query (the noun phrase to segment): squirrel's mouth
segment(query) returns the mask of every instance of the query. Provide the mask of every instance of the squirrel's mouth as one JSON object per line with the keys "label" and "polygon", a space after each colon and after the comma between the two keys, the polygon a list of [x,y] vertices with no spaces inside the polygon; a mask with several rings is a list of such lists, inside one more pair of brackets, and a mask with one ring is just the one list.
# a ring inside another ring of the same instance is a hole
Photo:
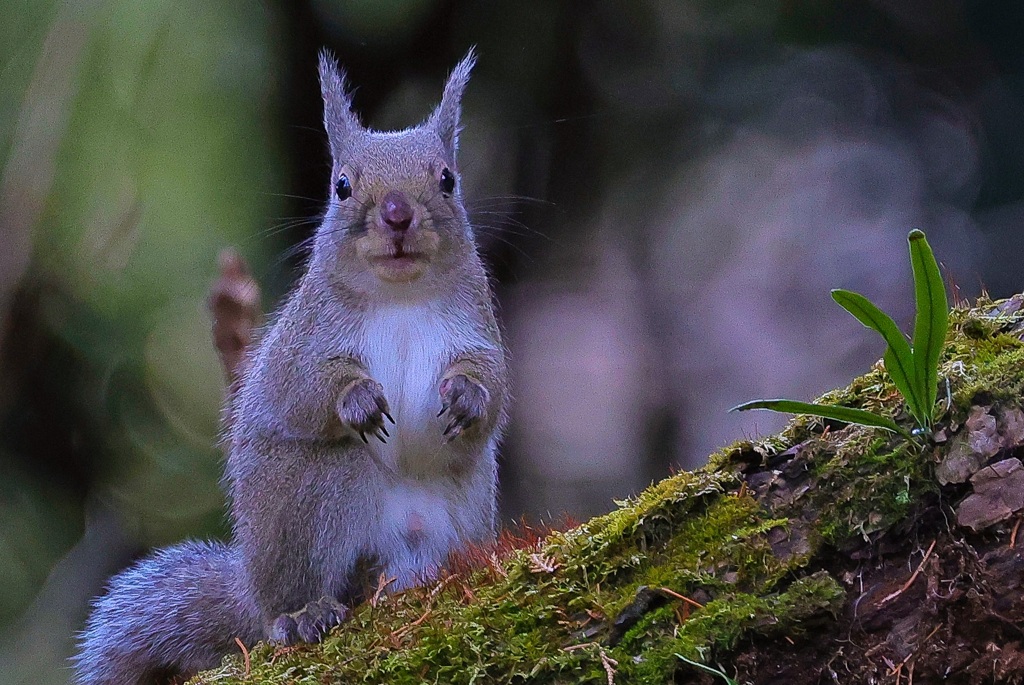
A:
{"label": "squirrel's mouth", "polygon": [[376,264],[394,264],[411,263],[426,259],[426,255],[421,252],[407,251],[401,250],[397,250],[393,253],[384,254],[370,257],[370,261]]}
{"label": "squirrel's mouth", "polygon": [[390,263],[394,264],[409,263],[426,259],[427,255],[421,251],[408,249],[408,247],[401,239],[395,239],[390,246],[392,249],[374,256],[370,258],[373,263]]}
{"label": "squirrel's mouth", "polygon": [[435,234],[426,230],[415,234],[399,236],[385,235],[378,231],[371,230],[361,238],[357,248],[365,263],[381,280],[389,282],[408,282],[415,281],[428,272],[436,254],[439,240]]}
{"label": "squirrel's mouth", "polygon": [[390,282],[402,282],[415,280],[425,272],[429,261],[427,255],[422,252],[399,248],[380,254],[369,256],[368,260],[379,278]]}

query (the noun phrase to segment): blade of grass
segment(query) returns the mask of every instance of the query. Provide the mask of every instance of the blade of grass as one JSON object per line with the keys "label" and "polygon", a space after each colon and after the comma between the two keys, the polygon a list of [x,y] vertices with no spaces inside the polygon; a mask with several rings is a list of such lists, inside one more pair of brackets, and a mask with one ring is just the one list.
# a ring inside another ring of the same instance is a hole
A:
{"label": "blade of grass", "polygon": [[730,678],[723,672],[696,661],[687,658],[677,653],[675,655],[684,662],[700,669],[720,677],[726,681],[727,685],[737,685],[737,681]]}
{"label": "blade of grass", "polygon": [[908,239],[915,286],[916,311],[913,341],[913,355],[917,378],[926,411],[925,427],[930,427],[938,390],[938,364],[945,341],[948,324],[948,305],[943,280],[936,260],[923,232],[915,229],[909,233]]}
{"label": "blade of grass", "polygon": [[784,413],[812,415],[843,422],[881,428],[898,433],[909,438],[910,434],[889,418],[864,410],[838,406],[816,404],[784,399],[753,400],[733,407],[730,411],[746,411],[756,409],[762,409]]}
{"label": "blade of grass", "polygon": [[885,368],[906,400],[912,414],[920,423],[928,411],[919,390],[921,383],[917,380],[913,353],[910,343],[891,318],[865,297],[857,293],[836,288],[831,293],[834,300],[865,326],[879,333],[888,345],[883,358]]}

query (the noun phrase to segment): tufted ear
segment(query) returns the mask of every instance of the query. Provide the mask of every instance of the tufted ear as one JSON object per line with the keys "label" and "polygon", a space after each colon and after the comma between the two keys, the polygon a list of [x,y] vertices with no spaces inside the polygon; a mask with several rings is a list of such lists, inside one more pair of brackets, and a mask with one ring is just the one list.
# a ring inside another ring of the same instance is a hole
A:
{"label": "tufted ear", "polygon": [[428,125],[436,131],[441,140],[450,159],[454,162],[458,144],[458,134],[460,130],[461,100],[471,72],[476,62],[475,48],[470,48],[466,55],[453,70],[449,76],[445,86],[441,102],[428,120]]}
{"label": "tufted ear", "polygon": [[347,91],[345,74],[339,67],[336,59],[325,49],[319,53],[319,72],[322,96],[324,103],[324,125],[329,139],[332,155],[337,162],[343,156],[351,137],[364,130],[358,119],[351,109],[351,99]]}

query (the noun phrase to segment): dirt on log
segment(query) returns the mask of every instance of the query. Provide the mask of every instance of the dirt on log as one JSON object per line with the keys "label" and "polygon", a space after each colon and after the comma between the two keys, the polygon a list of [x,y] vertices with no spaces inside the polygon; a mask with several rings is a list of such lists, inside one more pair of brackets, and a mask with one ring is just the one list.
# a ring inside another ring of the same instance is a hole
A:
{"label": "dirt on log", "polygon": [[[783,433],[762,440],[739,442],[713,455],[707,468],[668,477],[608,515],[515,547],[506,535],[494,550],[477,550],[456,560],[438,583],[396,595],[378,594],[317,647],[244,646],[218,670],[199,674],[194,683],[697,683],[805,684],[840,683],[949,684],[1024,683],[1024,534],[1020,525],[1024,499],[1024,298],[954,310],[940,373],[945,408],[933,431],[910,439],[880,430],[799,416]],[[912,429],[901,398],[880,363],[847,387],[820,400],[883,413]]]}

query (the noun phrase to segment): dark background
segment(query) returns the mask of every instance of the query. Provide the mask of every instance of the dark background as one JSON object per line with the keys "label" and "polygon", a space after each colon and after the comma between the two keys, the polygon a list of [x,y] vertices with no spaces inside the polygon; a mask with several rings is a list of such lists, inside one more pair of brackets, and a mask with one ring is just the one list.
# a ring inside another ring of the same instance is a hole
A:
{"label": "dark background", "polygon": [[1024,215],[1024,7],[1019,2],[947,0],[750,1],[696,0],[306,0],[300,1],[0,0],[0,657],[2,682],[65,683],[72,636],[105,578],[154,546],[226,532],[216,438],[223,388],[203,303],[220,248],[235,244],[251,262],[269,311],[302,269],[300,243],[316,226],[329,171],[315,68],[317,51],[329,47],[348,71],[363,120],[375,128],[401,128],[423,120],[437,102],[446,72],[475,44],[480,60],[466,96],[460,164],[467,202],[493,275],[514,360],[516,408],[503,456],[502,502],[505,521],[589,517],[674,468],[695,466],[727,441],[778,428],[777,416],[726,414],[727,407],[758,396],[809,399],[865,370],[883,352],[877,339],[830,302],[828,289],[841,286],[864,292],[908,327],[913,315],[905,235],[914,226],[926,230],[956,294],[1006,296],[1021,289],[1019,226]]}

